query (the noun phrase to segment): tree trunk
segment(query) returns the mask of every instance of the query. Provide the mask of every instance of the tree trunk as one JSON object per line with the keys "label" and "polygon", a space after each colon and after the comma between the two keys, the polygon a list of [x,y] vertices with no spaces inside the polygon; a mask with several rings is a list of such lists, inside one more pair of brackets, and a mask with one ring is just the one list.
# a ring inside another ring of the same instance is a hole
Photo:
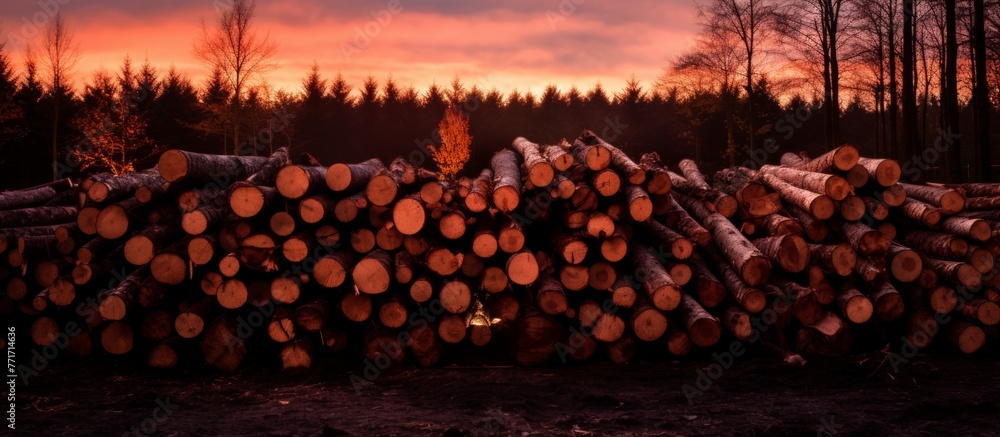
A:
{"label": "tree trunk", "polygon": [[640,245],[634,245],[629,249],[632,259],[632,264],[636,271],[643,274],[636,274],[636,278],[641,278],[645,289],[653,305],[661,310],[668,311],[677,307],[682,293],[679,287],[660,262],[650,248]]}
{"label": "tree trunk", "polygon": [[974,20],[972,40],[975,57],[974,63],[975,69],[975,85],[973,91],[973,97],[975,136],[979,177],[983,180],[992,180],[992,143],[990,137],[990,121],[991,103],[989,95],[989,86],[987,72],[987,51],[985,25],[985,16],[986,12],[984,0],[973,0],[973,8]]}
{"label": "tree trunk", "polygon": [[796,187],[803,188],[812,192],[825,194],[834,200],[838,201],[842,200],[854,191],[851,185],[842,177],[834,175],[801,170],[779,166],[766,165],[761,168],[760,173],[770,173],[780,178],[786,182]]}
{"label": "tree trunk", "polygon": [[516,137],[512,144],[512,148],[518,152],[523,158],[523,165],[527,172],[527,179],[533,185],[538,188],[547,187],[552,181],[555,174],[552,166],[539,152],[539,144],[533,143],[522,137]]}
{"label": "tree trunk", "polygon": [[363,189],[373,177],[386,169],[381,161],[376,158],[373,158],[366,161],[355,164],[349,164],[337,163],[330,166],[326,173],[326,182],[328,187],[335,192],[355,193]]}
{"label": "tree trunk", "polygon": [[492,199],[493,203],[501,212],[509,213],[519,206],[521,194],[521,187],[519,167],[519,161],[516,154],[512,151],[508,150],[502,150],[494,155],[491,161],[491,166],[494,176],[492,187]]}
{"label": "tree trunk", "polygon": [[823,194],[818,194],[808,190],[794,186],[771,174],[764,173],[760,176],[766,184],[780,195],[782,199],[804,210],[809,211],[812,216],[818,219],[823,220],[832,217],[835,210],[835,206],[832,199]]}
{"label": "tree trunk", "polygon": [[907,198],[913,198],[940,208],[942,214],[949,215],[961,212],[965,205],[965,198],[961,193],[954,189],[936,187],[924,185],[917,185],[905,183],[898,184],[906,191]]}

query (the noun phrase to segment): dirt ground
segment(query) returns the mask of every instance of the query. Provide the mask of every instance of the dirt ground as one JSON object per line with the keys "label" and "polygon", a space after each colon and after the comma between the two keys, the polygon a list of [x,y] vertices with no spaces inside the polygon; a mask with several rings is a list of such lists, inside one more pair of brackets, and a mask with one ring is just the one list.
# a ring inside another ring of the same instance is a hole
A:
{"label": "dirt ground", "polygon": [[[19,390],[17,435],[270,435],[284,436],[311,435],[443,435],[448,436],[535,435],[776,435],[1000,435],[1000,375],[995,354],[973,357],[946,355],[919,356],[894,372],[880,353],[842,359],[810,358],[804,367],[789,367],[766,355],[741,357],[707,388],[709,356],[695,357],[685,361],[641,360],[625,365],[598,362],[555,367],[487,367],[472,365],[425,369],[406,366],[385,371],[370,384],[354,385],[351,376],[365,377],[359,363],[319,361],[313,370],[291,374],[255,367],[228,376],[202,370],[163,372],[98,360],[56,363]],[[699,372],[705,373],[699,395],[683,386],[698,389]]]}

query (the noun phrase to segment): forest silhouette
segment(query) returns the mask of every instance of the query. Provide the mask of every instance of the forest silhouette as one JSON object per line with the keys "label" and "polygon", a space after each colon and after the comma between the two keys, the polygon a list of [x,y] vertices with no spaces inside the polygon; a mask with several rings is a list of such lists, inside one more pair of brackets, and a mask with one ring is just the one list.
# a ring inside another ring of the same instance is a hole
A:
{"label": "forest silhouette", "polygon": [[[207,153],[263,155],[287,145],[295,154],[308,153],[324,164],[406,156],[412,163],[433,168],[428,147],[440,145],[437,127],[450,105],[467,115],[472,142],[471,158],[461,177],[488,165],[490,156],[520,135],[540,144],[557,144],[588,129],[634,156],[655,150],[667,164],[693,157],[709,172],[731,165],[755,166],[776,162],[784,151],[817,155],[839,144],[852,143],[865,155],[898,158],[911,179],[944,180],[988,179],[996,128],[989,132],[989,121],[996,122],[1000,91],[988,87],[1000,74],[1000,7],[989,1],[977,16],[980,0],[915,4],[919,13],[910,18],[913,2],[864,0],[801,0],[801,15],[781,12],[778,2],[769,0],[710,0],[700,5],[705,22],[692,50],[671,60],[658,80],[643,83],[633,78],[617,90],[596,83],[562,90],[551,84],[540,94],[515,90],[505,92],[456,77],[450,82],[417,88],[400,85],[389,76],[373,76],[353,84],[337,72],[311,68],[298,89],[274,90],[266,81],[267,68],[245,73],[237,86],[232,73],[203,53],[198,56],[214,72],[199,83],[171,68],[165,70],[124,57],[115,69],[72,75],[72,29],[49,28],[36,54],[15,66],[8,47],[0,45],[0,188],[9,189],[102,171],[120,172],[151,167],[160,152],[173,148]],[[747,45],[726,19],[756,19],[758,46]],[[253,25],[253,1],[237,0],[249,16],[222,17],[217,25]],[[976,43],[976,17],[985,15],[984,63]],[[261,66],[278,50],[271,40],[260,39]],[[196,47],[211,48],[211,25]],[[821,23],[824,30],[812,33],[809,23]],[[111,148],[94,154],[95,147]]]}

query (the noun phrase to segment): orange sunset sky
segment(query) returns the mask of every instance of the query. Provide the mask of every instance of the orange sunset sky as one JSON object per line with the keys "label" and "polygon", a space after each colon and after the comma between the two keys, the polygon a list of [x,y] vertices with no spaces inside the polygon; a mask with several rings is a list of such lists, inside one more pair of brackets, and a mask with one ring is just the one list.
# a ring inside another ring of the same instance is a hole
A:
{"label": "orange sunset sky", "polygon": [[[412,85],[421,91],[431,83],[447,85],[457,73],[467,86],[538,92],[550,83],[567,90],[572,84],[586,90],[599,80],[608,90],[618,90],[632,74],[647,86],[660,75],[669,61],[692,44],[699,17],[694,0],[636,0],[629,2],[589,0],[520,0],[498,1],[422,0],[327,1],[317,0],[258,0],[257,28],[278,42],[277,68],[266,75],[272,87],[293,91],[301,88],[301,81],[315,60],[327,78],[339,72],[355,87],[369,74],[381,80],[390,75],[401,85]],[[216,5],[224,5],[226,0],[137,1],[133,0],[4,0],[0,10],[2,34],[20,70],[26,45],[41,43],[41,28],[31,23],[44,23],[58,9],[74,33],[82,54],[73,78],[78,85],[98,68],[116,69],[127,54],[138,64],[145,59],[164,70],[172,65],[200,84],[208,72],[192,55],[192,45],[198,36],[202,20],[213,23]]]}

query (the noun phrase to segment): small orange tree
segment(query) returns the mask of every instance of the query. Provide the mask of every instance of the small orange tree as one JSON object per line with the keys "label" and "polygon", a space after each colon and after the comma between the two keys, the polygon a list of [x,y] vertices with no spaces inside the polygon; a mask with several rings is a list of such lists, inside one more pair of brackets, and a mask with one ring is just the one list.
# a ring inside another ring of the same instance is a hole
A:
{"label": "small orange tree", "polygon": [[439,123],[439,133],[442,144],[438,147],[429,146],[432,153],[432,158],[445,178],[451,180],[462,169],[470,157],[471,138],[468,128],[468,119],[454,105],[447,109],[445,116]]}

